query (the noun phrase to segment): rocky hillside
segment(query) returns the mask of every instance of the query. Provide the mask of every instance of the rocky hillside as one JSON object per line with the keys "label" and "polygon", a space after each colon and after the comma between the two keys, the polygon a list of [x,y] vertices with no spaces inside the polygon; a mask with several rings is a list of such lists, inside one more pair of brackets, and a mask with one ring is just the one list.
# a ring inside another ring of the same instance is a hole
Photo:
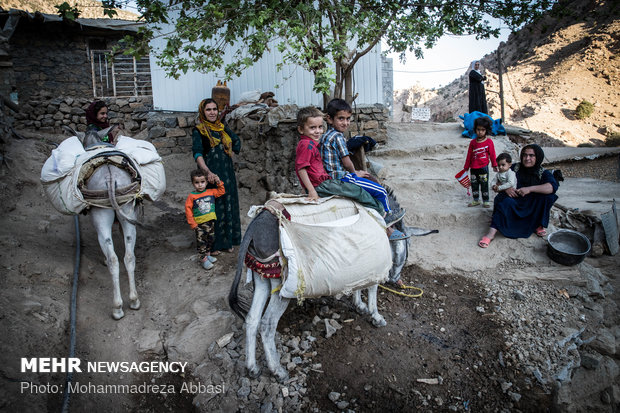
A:
{"label": "rocky hillside", "polygon": [[[510,35],[508,41],[500,45],[499,50],[504,68],[505,123],[522,127],[546,134],[558,144],[575,145],[586,143],[603,146],[605,139],[620,132],[620,60],[617,55],[620,50],[620,7],[617,2],[610,0],[563,0],[545,17]],[[452,121],[468,111],[468,78],[464,75],[448,85],[435,91],[424,90],[419,87],[395,92],[395,121],[409,121],[409,107],[430,107],[433,121]],[[499,91],[498,51],[485,56],[481,61],[487,76],[486,88],[490,114],[494,118],[501,118]],[[577,106],[584,100],[593,103],[594,109],[590,116],[581,120],[575,116]]]}
{"label": "rocky hillside", "polygon": [[[63,2],[63,0],[1,0],[0,7],[6,10],[12,9],[17,9],[27,11],[32,13],[37,12],[48,14],[57,14],[57,10],[54,6]],[[103,13],[103,8],[101,2],[93,0],[71,0],[67,2],[73,6],[75,5],[81,12],[79,18],[107,18]],[[134,13],[128,10],[116,9],[118,14],[113,18],[125,20],[135,20],[139,17]]]}

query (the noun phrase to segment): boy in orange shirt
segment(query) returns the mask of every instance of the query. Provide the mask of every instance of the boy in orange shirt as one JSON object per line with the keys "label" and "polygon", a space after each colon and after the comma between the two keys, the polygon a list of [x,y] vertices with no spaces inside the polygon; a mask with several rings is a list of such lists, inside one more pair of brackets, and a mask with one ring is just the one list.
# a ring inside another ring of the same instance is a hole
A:
{"label": "boy in orange shirt", "polygon": [[190,193],[187,198],[185,204],[185,212],[187,221],[191,228],[195,230],[197,246],[201,265],[204,269],[208,270],[214,267],[214,263],[217,259],[210,254],[214,243],[214,222],[217,218],[215,212],[215,198],[225,194],[225,190],[224,183],[217,177],[215,182],[217,185],[217,189],[207,189],[207,180],[205,172],[198,168],[190,173],[191,178],[195,191]]}

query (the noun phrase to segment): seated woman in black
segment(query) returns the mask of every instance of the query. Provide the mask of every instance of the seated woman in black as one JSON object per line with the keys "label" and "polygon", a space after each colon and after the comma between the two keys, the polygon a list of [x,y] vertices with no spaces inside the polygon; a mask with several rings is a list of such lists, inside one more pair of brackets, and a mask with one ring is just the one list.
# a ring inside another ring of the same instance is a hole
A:
{"label": "seated woman in black", "polygon": [[533,144],[525,146],[522,150],[520,158],[521,162],[512,166],[517,178],[517,187],[508,189],[500,193],[495,197],[493,214],[491,224],[488,233],[480,240],[478,245],[482,248],[487,248],[499,230],[506,238],[527,238],[533,233],[541,237],[545,236],[549,220],[550,209],[558,198],[555,193],[559,185],[550,171],[544,170],[541,166],[544,159],[544,152],[538,145]]}

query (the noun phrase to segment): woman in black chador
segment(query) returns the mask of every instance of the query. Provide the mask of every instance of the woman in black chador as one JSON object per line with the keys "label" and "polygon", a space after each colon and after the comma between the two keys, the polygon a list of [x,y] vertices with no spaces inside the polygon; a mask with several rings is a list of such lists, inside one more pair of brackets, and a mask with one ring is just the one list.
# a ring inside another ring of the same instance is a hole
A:
{"label": "woman in black chador", "polygon": [[469,70],[469,113],[476,111],[488,114],[488,109],[485,95],[485,91],[483,82],[487,78],[480,71],[480,62],[477,60],[471,62]]}

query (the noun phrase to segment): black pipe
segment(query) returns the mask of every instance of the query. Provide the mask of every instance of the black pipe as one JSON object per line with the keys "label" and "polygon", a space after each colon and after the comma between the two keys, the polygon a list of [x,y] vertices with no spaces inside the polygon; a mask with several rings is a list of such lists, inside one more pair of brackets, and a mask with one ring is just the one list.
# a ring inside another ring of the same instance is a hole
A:
{"label": "black pipe", "polygon": [[[76,336],[77,290],[78,284],[81,249],[80,244],[80,236],[79,219],[77,215],[74,218],[76,238],[75,260],[73,278],[72,290],[70,308],[70,339],[69,358],[73,358],[75,354]],[[65,385],[62,408],[61,413],[69,413],[69,402],[70,400],[69,385],[72,381],[73,377],[73,372],[69,371],[66,376]]]}

